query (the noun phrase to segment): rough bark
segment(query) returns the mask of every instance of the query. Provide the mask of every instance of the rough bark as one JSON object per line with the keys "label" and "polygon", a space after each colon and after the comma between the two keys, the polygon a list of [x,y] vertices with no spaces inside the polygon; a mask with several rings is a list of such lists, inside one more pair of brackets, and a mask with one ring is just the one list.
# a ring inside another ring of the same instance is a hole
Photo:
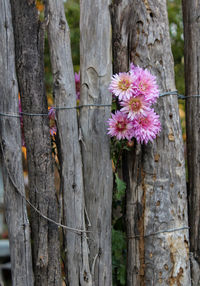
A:
{"label": "rough bark", "polygon": [[[82,162],[78,131],[77,110],[73,107],[72,109],[58,110],[56,115],[57,121],[60,154],[59,154],[61,169],[61,181],[64,200],[64,224],[70,227],[82,230],[85,230],[84,201],[84,190],[83,183]],[[47,0],[47,7],[48,35],[50,49],[52,70],[54,83],[54,94],[55,106],[76,107],[76,96],[74,74],[71,55],[70,38],[70,31],[65,17],[63,1],[57,0]],[[89,266],[87,239],[86,234],[75,233],[67,230],[65,234],[66,263],[67,267],[66,275],[67,285],[72,286],[83,285],[91,285],[91,276]]]}
{"label": "rough bark", "polygon": [[[110,156],[109,139],[107,135],[107,124],[106,122],[110,115],[110,106],[102,107],[90,106],[92,107],[82,107],[80,111],[80,124],[82,136],[82,146],[85,194],[86,208],[91,225],[89,234],[90,266],[92,270],[93,285],[98,286],[103,285],[112,286],[111,246],[111,215],[112,193],[112,172]],[[110,81],[112,68],[111,65],[111,28],[109,10],[109,0],[95,0],[93,1],[85,0],[80,2],[80,26],[81,38],[80,42],[81,78],[81,96],[80,105],[91,104],[111,104],[111,99],[108,90],[108,85]]]}
{"label": "rough bark", "polygon": [[[124,157],[124,176],[127,183],[127,200],[126,209],[128,247],[127,256],[127,286],[149,285],[191,285],[190,276],[188,230],[171,231],[143,237],[155,232],[188,226],[187,204],[185,174],[185,168],[182,135],[179,117],[177,97],[170,95],[159,99],[156,109],[160,116],[162,127],[162,131],[159,137],[153,143],[149,143],[145,146],[138,145]],[[150,70],[157,78],[161,93],[175,90],[173,58],[171,52],[167,13],[166,1],[148,0],[139,1],[135,0],[115,1],[111,7],[113,28],[113,41],[114,67],[115,72],[128,70],[130,62]]]}
{"label": "rough bark", "polygon": [[[48,113],[44,82],[43,52],[44,32],[42,24],[38,22],[38,12],[35,6],[35,1],[17,0],[11,2],[15,40],[16,60],[16,65],[23,112],[35,114],[46,114]],[[29,185],[29,195],[31,203],[43,214],[57,221],[57,203],[54,182],[54,175],[48,117],[46,116],[24,116],[23,117],[25,139],[27,150]],[[58,231],[57,226],[48,222],[31,209],[31,232],[33,243],[33,261],[35,277],[35,285],[61,285],[60,274],[60,263]]]}
{"label": "rough bark", "polygon": [[[5,216],[8,227],[10,246],[12,281],[12,285],[17,286],[33,286],[33,277],[30,238],[30,230],[26,207],[26,203],[20,195],[19,192],[24,195],[25,195],[21,152],[20,123],[19,118],[14,117],[0,116],[0,154],[3,173],[4,191],[4,196]],[[12,23],[10,2],[6,0],[0,0],[0,39],[1,37],[0,46],[0,109],[2,113],[17,114],[19,109],[18,100],[18,85],[16,77],[15,66],[14,40]]]}
{"label": "rough bark", "polygon": [[[192,281],[193,285],[200,285],[200,211],[199,207],[200,203],[200,156],[199,158],[200,151],[200,112],[199,114],[200,101],[200,97],[189,97],[186,101],[186,111],[187,133],[187,157],[188,171],[189,205],[189,214],[190,236],[190,250],[192,254],[191,263]],[[200,1],[190,0],[192,1],[183,0],[183,14],[184,28],[185,50],[185,78],[186,96],[196,95],[200,95],[200,64],[199,60],[200,56],[200,44],[199,17]]]}

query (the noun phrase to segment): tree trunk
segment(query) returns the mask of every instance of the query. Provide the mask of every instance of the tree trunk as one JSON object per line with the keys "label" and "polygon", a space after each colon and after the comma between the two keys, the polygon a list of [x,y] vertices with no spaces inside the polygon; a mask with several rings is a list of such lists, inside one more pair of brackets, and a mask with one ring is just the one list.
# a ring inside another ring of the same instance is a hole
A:
{"label": "tree trunk", "polygon": [[[152,143],[142,146],[137,144],[133,150],[124,156],[124,175],[127,185],[127,236],[128,240],[127,263],[127,286],[149,285],[191,285],[190,278],[189,249],[188,232],[187,228],[188,223],[185,170],[182,135],[179,117],[177,97],[172,95],[159,98],[155,109],[159,113],[162,126],[162,131],[159,137]],[[118,73],[121,68],[128,71],[130,62],[150,70],[157,78],[161,93],[175,90],[173,58],[171,52],[167,13],[166,2],[154,0],[148,1],[128,0],[126,1],[114,1],[112,8],[113,38],[114,70]],[[177,228],[184,228],[176,231],[170,231]]]}
{"label": "tree trunk", "polygon": [[[109,139],[107,135],[107,121],[110,116],[110,106],[83,106],[80,110],[80,122],[82,137],[82,147],[84,178],[86,209],[91,224],[89,236],[90,264],[92,271],[93,285],[98,286],[108,286],[112,285],[111,246],[111,216],[112,194],[112,170],[111,165]],[[112,69],[111,64],[111,30],[109,10],[109,0],[82,0],[80,3],[80,30],[81,34],[80,47],[81,71],[81,94],[80,105],[95,104],[102,104],[107,105],[111,104],[111,95],[109,94],[108,87],[111,77],[111,73]]]}
{"label": "tree trunk", "polygon": [[[33,277],[32,264],[29,221],[27,216],[26,203],[22,197],[25,194],[22,163],[21,148],[21,139],[20,120],[16,117],[0,116],[0,151],[1,163],[3,167],[4,194],[5,212],[6,220],[8,227],[10,246],[12,281],[12,285],[17,286],[33,286],[34,281]],[[0,88],[1,92],[0,101],[0,105],[1,113],[17,114],[19,109],[18,96],[18,87],[15,70],[14,41],[11,12],[10,2],[6,0],[0,0],[0,39]]]}
{"label": "tree trunk", "polygon": [[[31,0],[11,0],[12,11],[15,39],[16,61],[17,72],[23,112],[34,114],[48,114],[44,83],[43,51],[44,39],[44,30],[41,23],[38,22],[38,12],[35,6],[35,1]],[[27,150],[29,185],[29,194],[31,203],[43,214],[57,221],[57,202],[54,183],[54,174],[52,157],[51,142],[49,132],[49,125],[48,116],[30,116],[24,115],[23,117],[25,140]],[[33,245],[33,259],[35,278],[35,285],[47,286],[54,285],[61,285],[60,270],[60,251],[57,226],[49,222],[36,213],[32,208],[31,211],[31,225]]]}
{"label": "tree trunk", "polygon": [[[82,162],[79,140],[77,116],[76,104],[76,96],[74,74],[71,55],[70,38],[70,33],[68,25],[66,21],[63,2],[59,0],[47,0],[47,7],[48,31],[51,61],[54,83],[54,97],[56,106],[72,107],[72,109],[58,110],[56,117],[57,121],[58,133],[60,145],[59,148],[60,152],[61,176],[62,189],[64,194],[64,222],[67,226],[78,229],[85,230],[84,205],[84,190],[83,185]],[[66,256],[67,272],[66,270],[67,285],[72,286],[83,285],[92,285],[91,276],[89,266],[87,239],[86,234],[75,233],[67,230],[65,233],[65,242]]]}
{"label": "tree trunk", "polygon": [[200,210],[199,208],[200,202],[200,128],[199,130],[200,122],[199,110],[200,104],[200,97],[190,97],[191,96],[200,94],[200,65],[199,61],[200,53],[200,42],[199,19],[200,1],[190,0],[192,1],[183,0],[183,13],[184,27],[185,49],[185,73],[186,95],[191,98],[186,99],[187,146],[188,179],[189,197],[189,214],[190,236],[191,267],[192,279],[192,285],[200,285]]}

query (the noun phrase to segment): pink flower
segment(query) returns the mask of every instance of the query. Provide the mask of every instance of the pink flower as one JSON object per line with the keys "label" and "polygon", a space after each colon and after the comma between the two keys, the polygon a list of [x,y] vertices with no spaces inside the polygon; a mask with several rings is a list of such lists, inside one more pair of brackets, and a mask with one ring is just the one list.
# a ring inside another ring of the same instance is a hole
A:
{"label": "pink flower", "polygon": [[149,112],[147,112],[146,116],[137,116],[133,121],[133,130],[134,136],[137,140],[138,143],[143,143],[147,144],[149,140],[150,141],[152,142],[156,137],[156,136],[161,130],[161,126],[159,118],[159,115],[156,114],[152,108]]}
{"label": "pink flower", "polygon": [[57,128],[55,124],[56,112],[55,108],[50,107],[48,111],[48,115],[50,120],[50,135],[52,136],[56,135],[57,129]]}
{"label": "pink flower", "polygon": [[50,129],[50,135],[52,136],[56,135],[57,129],[58,128],[54,125],[55,126],[51,126]]}
{"label": "pink flower", "polygon": [[152,104],[156,102],[156,101],[159,96],[159,91],[158,86],[156,82],[156,77],[154,76],[146,69],[145,70],[139,67],[135,67],[132,63],[130,66],[131,69],[130,72],[134,78],[134,82],[133,86],[134,88],[134,92],[137,94],[143,94],[148,101]]}
{"label": "pink flower", "polygon": [[111,85],[110,83],[109,89],[113,94],[119,98],[119,100],[129,99],[134,91],[133,84],[133,77],[131,74],[127,73],[114,74],[111,80]]}
{"label": "pink flower", "polygon": [[124,107],[122,109],[121,107],[121,112],[123,112],[127,114],[127,117],[131,119],[132,121],[137,115],[141,115],[145,116],[148,111],[150,110],[150,106],[149,102],[145,99],[144,95],[139,95],[137,96],[133,96],[129,99],[127,99],[123,101],[120,102],[120,105]]}
{"label": "pink flower", "polygon": [[79,100],[80,100],[80,70],[79,73],[76,73],[75,71],[75,79],[76,93],[76,99]]}
{"label": "pink flower", "polygon": [[48,113],[49,119],[54,120],[55,120],[55,108],[50,107],[48,111]]}
{"label": "pink flower", "polygon": [[126,117],[128,116],[120,111],[116,111],[116,112],[114,115],[113,113],[110,115],[113,117],[108,120],[109,127],[108,130],[108,134],[113,137],[114,135],[119,140],[123,139],[127,138],[126,139],[130,140],[132,136],[132,129],[133,129],[131,121]]}
{"label": "pink flower", "polygon": [[130,63],[130,72],[133,72],[136,67],[136,65],[135,67],[133,63]]}

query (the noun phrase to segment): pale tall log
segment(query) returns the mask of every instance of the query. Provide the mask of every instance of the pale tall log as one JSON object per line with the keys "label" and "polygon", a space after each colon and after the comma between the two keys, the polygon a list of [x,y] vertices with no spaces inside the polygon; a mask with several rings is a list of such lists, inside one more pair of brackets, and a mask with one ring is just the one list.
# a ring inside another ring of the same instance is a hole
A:
{"label": "pale tall log", "polygon": [[[17,0],[11,0],[13,23],[15,40],[16,64],[18,80],[23,112],[34,114],[48,114],[47,102],[44,83],[44,68],[43,57],[44,31],[42,26],[38,19],[38,12],[35,6],[35,1]],[[32,116],[24,115],[23,118],[25,139],[27,150],[29,185],[29,195],[31,203],[44,215],[56,221],[58,220],[57,209],[57,200],[55,192],[54,177],[51,143],[49,131],[49,121],[47,115],[41,116],[42,115]],[[60,256],[60,250],[58,234],[58,229],[56,225],[47,221],[39,215],[31,208],[31,231],[33,246],[33,262],[36,286],[46,286],[61,285]]]}
{"label": "pale tall log", "polygon": [[[64,210],[64,224],[70,227],[82,230],[85,230],[84,195],[82,164],[78,130],[77,112],[76,108],[76,97],[74,73],[71,55],[70,38],[70,31],[65,16],[63,1],[57,0],[48,0],[46,14],[48,26],[48,36],[54,85],[53,92],[54,94],[55,106],[68,107],[72,109],[58,110],[56,116],[58,131],[61,173],[61,180],[64,202],[63,208]],[[83,285],[92,285],[89,263],[87,240],[86,234],[81,234],[67,230],[65,233],[66,265],[66,275],[67,285],[72,286]]]}
{"label": "pale tall log", "polygon": [[[96,106],[86,107],[80,108],[80,122],[82,147],[85,194],[86,208],[88,216],[88,225],[91,224],[89,236],[90,264],[92,271],[93,285],[98,286],[108,286],[112,285],[111,246],[111,215],[112,193],[112,172],[110,154],[110,141],[107,135],[107,121],[110,116],[110,106]],[[108,86],[111,78],[112,65],[111,62],[111,27],[109,11],[110,0],[80,0],[80,31],[81,35],[80,46],[81,86],[81,94],[80,105],[95,104],[103,104],[107,105],[111,104],[111,96],[108,90]]]}
{"label": "pale tall log", "polygon": [[[190,276],[188,224],[186,184],[182,134],[179,117],[177,96],[169,95],[159,99],[155,109],[160,116],[162,127],[161,135],[153,142],[146,145],[136,145],[130,153],[126,154],[123,160],[124,175],[127,185],[127,198],[126,209],[128,249],[127,254],[127,286],[146,285],[150,286],[165,285],[191,285]],[[128,0],[124,1],[113,1],[112,10],[114,68],[115,72],[128,71],[130,62],[148,69],[157,77],[160,92],[175,91],[174,74],[174,65],[171,51],[166,1],[153,0],[149,1]],[[177,231],[170,231],[177,228],[185,228]],[[160,231],[156,235],[148,235]]]}
{"label": "pale tall log", "polygon": [[[5,215],[8,228],[10,248],[12,279],[12,286],[33,286],[34,278],[33,280],[32,262],[30,238],[30,232],[29,221],[27,216],[26,203],[20,194],[25,195],[22,163],[21,148],[21,140],[20,119],[16,117],[1,116],[0,117],[0,154],[3,173],[4,191],[4,197]],[[0,113],[18,114],[19,109],[18,96],[18,86],[15,69],[15,63],[14,40],[10,2],[6,0],[0,0],[0,40]]]}
{"label": "pale tall log", "polygon": [[199,130],[200,122],[200,113],[199,109],[200,103],[200,97],[191,97],[191,96],[200,94],[200,64],[199,60],[200,56],[200,38],[199,21],[200,1],[190,0],[183,0],[183,14],[184,28],[185,50],[185,80],[186,96],[190,97],[186,101],[186,112],[187,146],[188,181],[189,207],[190,244],[192,285],[200,285],[200,211],[200,140],[200,134]]}

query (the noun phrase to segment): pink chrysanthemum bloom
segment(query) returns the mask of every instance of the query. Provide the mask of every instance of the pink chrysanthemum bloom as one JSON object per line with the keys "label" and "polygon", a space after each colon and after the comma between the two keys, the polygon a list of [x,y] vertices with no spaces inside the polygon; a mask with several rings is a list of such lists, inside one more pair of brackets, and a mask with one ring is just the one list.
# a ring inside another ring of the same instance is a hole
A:
{"label": "pink chrysanthemum bloom", "polygon": [[128,118],[131,120],[133,120],[137,115],[141,115],[146,116],[146,112],[150,111],[150,103],[145,99],[144,95],[140,95],[136,96],[132,96],[131,98],[120,102],[120,105],[124,107],[122,109],[121,107],[121,112],[122,112],[126,113]]}
{"label": "pink chrysanthemum bloom", "polygon": [[138,143],[143,143],[147,144],[149,140],[150,141],[152,142],[156,137],[156,136],[161,130],[161,126],[159,118],[159,115],[156,114],[153,109],[149,111],[146,116],[138,116],[134,119],[132,125],[133,123],[134,136],[136,139]]}
{"label": "pink chrysanthemum bloom", "polygon": [[133,85],[133,76],[129,73],[120,73],[112,76],[111,82],[109,88],[110,91],[121,100],[128,99],[130,98],[134,90]]}
{"label": "pink chrysanthemum bloom", "polygon": [[131,73],[134,77],[134,83],[133,88],[134,86],[134,92],[137,94],[143,94],[148,101],[152,104],[156,102],[156,101],[159,96],[159,91],[158,86],[156,82],[156,77],[153,75],[146,69],[145,70],[139,67],[135,67],[132,63],[131,65],[130,68],[130,75]]}
{"label": "pink chrysanthemum bloom", "polygon": [[79,100],[80,100],[80,70],[79,73],[76,73],[75,71],[75,79],[76,93],[76,99]]}
{"label": "pink chrysanthemum bloom", "polygon": [[113,117],[108,120],[109,127],[108,130],[108,134],[113,137],[114,136],[119,140],[123,139],[127,139],[130,140],[132,136],[132,128],[133,130],[132,122],[128,119],[126,114],[125,114],[120,111],[116,111],[116,112],[114,115],[113,113],[110,115]]}

